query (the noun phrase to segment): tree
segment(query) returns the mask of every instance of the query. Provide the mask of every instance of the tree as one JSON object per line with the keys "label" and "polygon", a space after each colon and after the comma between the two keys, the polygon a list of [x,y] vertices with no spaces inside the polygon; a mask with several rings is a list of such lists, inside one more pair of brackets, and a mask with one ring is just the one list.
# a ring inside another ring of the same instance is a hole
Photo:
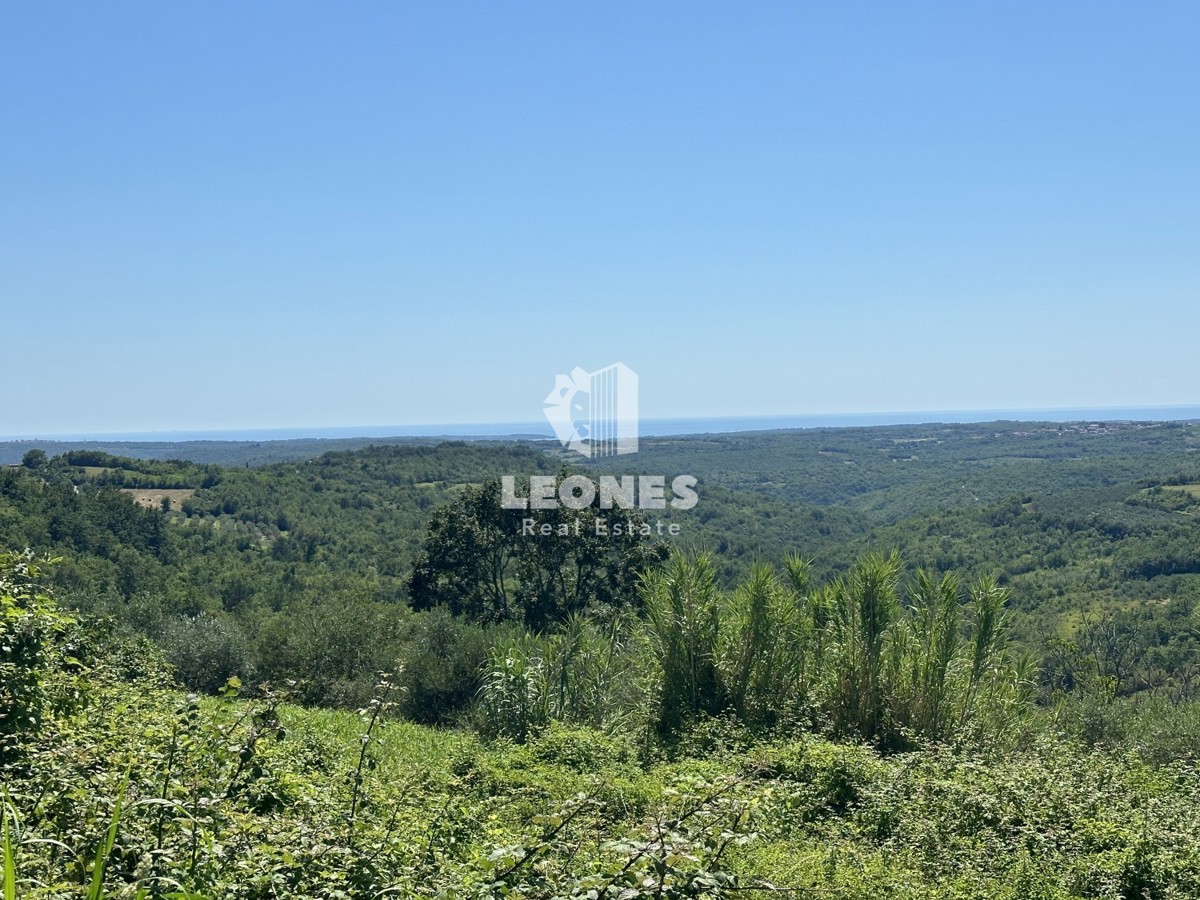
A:
{"label": "tree", "polygon": [[467,487],[457,499],[436,509],[431,518],[422,552],[415,564],[409,586],[414,608],[422,610],[444,605],[453,613],[478,621],[503,621],[513,618],[514,533],[520,529],[521,512],[501,508],[499,482],[486,482],[478,488]]}
{"label": "tree", "polygon": [[516,510],[502,508],[500,483],[495,479],[465,488],[455,500],[435,510],[409,584],[413,607],[419,610],[442,606],[477,621],[519,621],[531,630],[540,630],[586,608],[617,609],[635,602],[642,573],[667,556],[666,546],[644,533],[642,516],[633,510],[599,510],[596,505],[580,510],[558,507],[547,510]]}
{"label": "tree", "polygon": [[36,448],[30,450],[25,453],[22,459],[22,465],[26,468],[35,470],[44,468],[47,464],[48,460],[45,451],[41,449]]}
{"label": "tree", "polygon": [[1130,615],[1107,611],[1096,617],[1087,612],[1083,613],[1078,637],[1081,650],[1093,660],[1097,674],[1102,678],[1111,679],[1114,690],[1118,693],[1126,692],[1137,682],[1136,675],[1147,652],[1147,639]]}

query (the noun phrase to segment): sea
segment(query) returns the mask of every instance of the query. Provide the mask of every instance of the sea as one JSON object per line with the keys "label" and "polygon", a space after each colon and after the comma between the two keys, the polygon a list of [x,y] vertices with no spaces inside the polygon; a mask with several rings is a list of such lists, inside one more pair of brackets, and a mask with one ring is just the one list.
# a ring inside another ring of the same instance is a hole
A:
{"label": "sea", "polygon": [[[1102,407],[928,411],[675,418],[644,418],[639,421],[639,434],[644,437],[654,437],[801,429],[944,423],[973,423],[998,421],[1049,422],[1200,421],[1200,406],[1162,406],[1154,407]],[[184,430],[8,435],[0,435],[0,441],[46,440],[67,441],[93,440],[149,442],[214,441],[257,441],[375,437],[411,437],[471,439],[553,439],[554,433],[545,421],[495,423],[452,423],[200,430]]]}

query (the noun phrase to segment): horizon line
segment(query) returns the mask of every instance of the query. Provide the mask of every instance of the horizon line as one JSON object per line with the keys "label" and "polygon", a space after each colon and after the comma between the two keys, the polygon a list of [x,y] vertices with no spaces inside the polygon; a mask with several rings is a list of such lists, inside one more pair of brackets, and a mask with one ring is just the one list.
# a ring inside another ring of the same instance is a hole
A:
{"label": "horizon line", "polygon": [[[544,421],[440,422],[379,425],[326,425],[175,428],[100,432],[53,432],[0,435],[0,443],[40,441],[75,442],[88,440],[120,442],[141,441],[181,442],[197,440],[281,440],[310,438],[316,440],[376,437],[519,437],[555,439],[551,427]],[[870,423],[862,425],[981,424],[991,421],[1026,421],[1069,422],[1098,417],[1084,416],[1079,419],[1035,418],[1041,414],[1128,413],[1188,413],[1159,419],[1134,416],[1117,416],[1106,421],[1177,421],[1200,420],[1200,404],[1080,406],[919,410],[827,412],[641,417],[642,432],[647,423],[741,423],[795,420],[808,420],[816,423],[848,419],[893,419],[897,421]],[[210,436],[235,434],[276,434],[288,437],[236,438]],[[788,428],[823,427],[817,424],[771,427],[746,430],[784,430]],[[902,419],[901,417],[972,416],[967,420],[944,418]],[[321,435],[316,432],[340,432],[337,436]],[[494,431],[502,428],[517,429],[504,433]],[[1021,414],[1016,419],[1005,414]],[[486,429],[481,432],[462,429]]]}

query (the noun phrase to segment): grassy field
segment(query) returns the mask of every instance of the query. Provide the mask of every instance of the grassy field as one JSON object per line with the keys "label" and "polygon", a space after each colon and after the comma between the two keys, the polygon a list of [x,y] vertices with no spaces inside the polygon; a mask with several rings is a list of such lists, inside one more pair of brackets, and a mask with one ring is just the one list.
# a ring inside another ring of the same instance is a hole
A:
{"label": "grassy field", "polygon": [[186,489],[136,488],[121,489],[140,505],[149,508],[160,508],[164,498],[170,498],[172,509],[179,509],[183,502],[195,494],[197,489],[191,488]]}
{"label": "grassy field", "polygon": [[1168,485],[1164,486],[1164,490],[1175,491],[1184,493],[1194,498],[1200,499],[1200,484],[1185,484],[1183,485]]}

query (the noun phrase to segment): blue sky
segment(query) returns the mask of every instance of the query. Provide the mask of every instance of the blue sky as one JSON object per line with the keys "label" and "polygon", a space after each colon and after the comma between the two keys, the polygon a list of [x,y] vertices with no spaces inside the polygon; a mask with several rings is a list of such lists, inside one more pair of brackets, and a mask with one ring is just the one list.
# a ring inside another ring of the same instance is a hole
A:
{"label": "blue sky", "polygon": [[335,3],[34,3],[0,5],[0,325],[7,384],[0,410],[0,435],[537,420],[555,373],[622,360],[641,374],[641,413],[656,417],[1186,404],[1200,403],[1200,53],[1197,3]]}

